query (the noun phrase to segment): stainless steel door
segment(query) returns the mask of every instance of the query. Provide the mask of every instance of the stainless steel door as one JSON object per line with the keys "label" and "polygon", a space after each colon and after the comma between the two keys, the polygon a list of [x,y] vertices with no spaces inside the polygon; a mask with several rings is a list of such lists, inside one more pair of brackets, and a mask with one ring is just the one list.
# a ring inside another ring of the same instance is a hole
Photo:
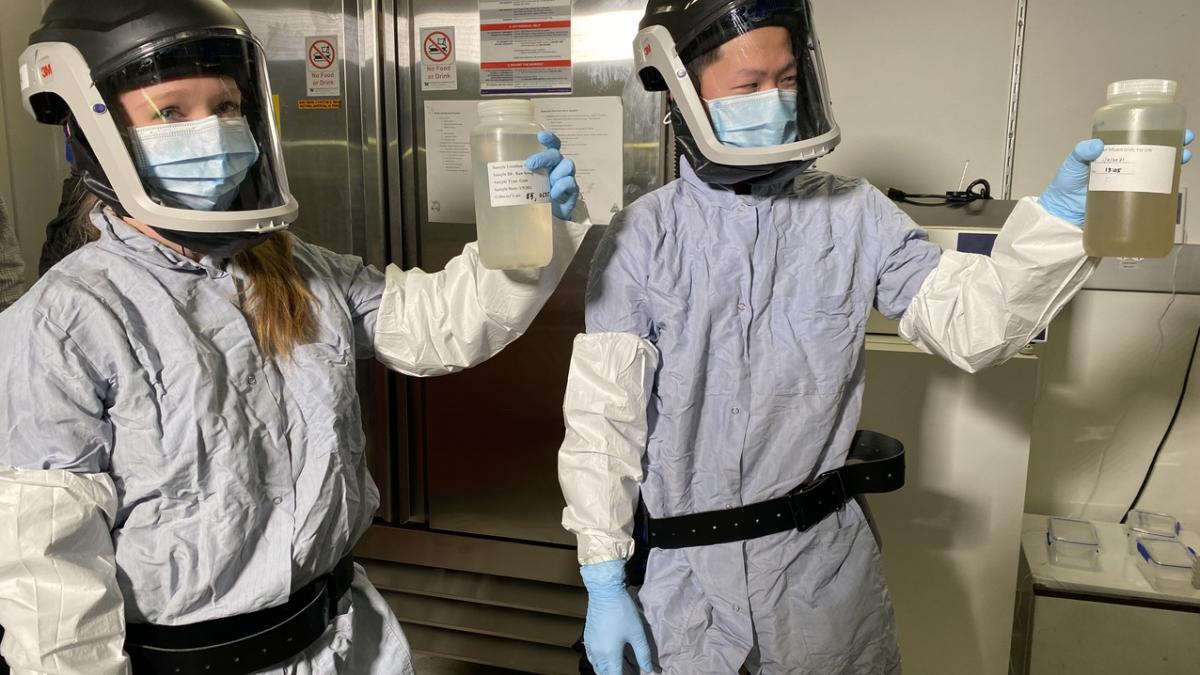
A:
{"label": "stainless steel door", "polygon": [[[582,329],[583,294],[592,253],[603,228],[595,229],[559,288],[528,333],[498,357],[474,369],[451,377],[414,383],[412,391],[422,422],[414,439],[414,465],[425,470],[427,493],[413,508],[432,529],[546,543],[574,545],[559,523],[563,504],[556,476],[556,453],[563,436],[561,407],[572,340]],[[572,19],[573,96],[621,96],[623,107],[623,144],[624,198],[625,204],[662,184],[663,98],[645,93],[632,73],[632,40],[645,4],[643,0],[576,0]],[[412,156],[416,179],[415,220],[406,223],[406,233],[414,245],[410,263],[437,270],[476,236],[473,223],[431,223],[426,212],[425,129],[421,126],[425,100],[479,100],[479,15],[476,0],[413,0],[411,24],[404,36],[411,46],[423,28],[454,26],[458,43],[458,91],[421,92],[419,80],[412,83],[412,105],[402,111],[415,130]]]}
{"label": "stainless steel door", "polygon": [[[385,224],[384,179],[379,142],[381,130],[376,8],[373,0],[231,0],[230,4],[243,16],[266,50],[291,190],[301,204],[300,216],[292,230],[303,239],[338,252],[355,254],[381,269],[390,258]],[[363,362],[359,369],[359,390],[364,409],[372,467],[383,496],[382,516],[391,515],[392,452],[388,451],[390,427],[395,420],[390,416],[387,372],[375,362]],[[336,36],[340,96],[309,97],[306,83],[306,39],[316,36]]]}

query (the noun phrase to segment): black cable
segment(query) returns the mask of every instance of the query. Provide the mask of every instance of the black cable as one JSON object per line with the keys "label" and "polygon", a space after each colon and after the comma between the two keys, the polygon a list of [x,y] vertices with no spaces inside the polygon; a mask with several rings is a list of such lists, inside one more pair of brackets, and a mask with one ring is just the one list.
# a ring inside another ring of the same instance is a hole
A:
{"label": "black cable", "polygon": [[1133,509],[1141,498],[1149,483],[1159,456],[1172,432],[1181,410],[1188,391],[1188,385],[1195,360],[1197,348],[1200,347],[1200,329],[1198,329],[1193,345],[1193,349],[1184,376],[1184,382],[1182,391],[1171,419],[1152,458],[1149,469],[1139,489],[1120,522],[1124,523],[1128,516],[1129,511]]}
{"label": "black cable", "polygon": [[[908,193],[896,188],[889,188],[887,196],[894,201],[920,206],[941,206],[949,204],[963,204],[985,199],[992,200],[990,184],[986,179],[981,178],[975,180],[968,185],[965,190],[948,191],[941,195]],[[933,200],[932,202],[918,201],[913,200]]]}

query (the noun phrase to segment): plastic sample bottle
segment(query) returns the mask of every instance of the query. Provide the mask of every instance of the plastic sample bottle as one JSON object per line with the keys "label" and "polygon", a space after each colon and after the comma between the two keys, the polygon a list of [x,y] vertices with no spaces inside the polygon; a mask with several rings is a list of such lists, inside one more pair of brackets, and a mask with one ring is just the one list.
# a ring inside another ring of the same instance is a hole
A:
{"label": "plastic sample bottle", "polygon": [[1180,163],[1186,118],[1185,108],[1175,101],[1177,83],[1169,80],[1142,79],[1115,82],[1109,85],[1106,104],[1096,111],[1093,134],[1107,144],[1101,157],[1092,163],[1085,217],[1084,247],[1088,255],[1129,258],[1165,257],[1171,251],[1177,222]]}
{"label": "plastic sample bottle", "polygon": [[483,266],[492,269],[511,269],[541,267],[549,264],[553,254],[552,217],[550,208],[548,175],[525,170],[524,163],[527,158],[545,149],[536,139],[541,126],[534,121],[532,101],[518,99],[483,100],[479,105],[479,124],[471,131],[471,148],[473,167],[475,207],[480,259]]}

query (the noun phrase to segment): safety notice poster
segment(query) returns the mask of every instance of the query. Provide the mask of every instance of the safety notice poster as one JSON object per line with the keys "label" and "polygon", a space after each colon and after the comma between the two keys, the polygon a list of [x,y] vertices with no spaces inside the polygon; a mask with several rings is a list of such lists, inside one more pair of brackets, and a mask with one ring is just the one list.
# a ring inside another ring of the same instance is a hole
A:
{"label": "safety notice poster", "polygon": [[542,94],[571,94],[572,80],[571,26],[572,18],[572,0],[479,0],[480,23],[481,95]]}
{"label": "safety notice poster", "polygon": [[306,62],[307,96],[312,97],[341,97],[341,91],[338,38],[336,35],[306,37]]}
{"label": "safety notice poster", "polygon": [[453,26],[433,28],[421,28],[420,33],[422,55],[421,59],[422,69],[422,91],[452,91],[458,89],[456,63],[455,30]]}

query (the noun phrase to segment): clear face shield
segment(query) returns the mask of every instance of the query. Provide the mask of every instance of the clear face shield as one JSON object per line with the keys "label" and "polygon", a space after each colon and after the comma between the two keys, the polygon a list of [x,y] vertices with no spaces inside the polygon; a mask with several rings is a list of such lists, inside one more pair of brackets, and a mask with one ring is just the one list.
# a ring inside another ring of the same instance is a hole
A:
{"label": "clear face shield", "polygon": [[161,231],[175,233],[173,240],[191,249],[227,252],[288,225],[296,219],[299,207],[288,188],[264,56],[258,44],[247,32],[223,29],[223,34],[179,35],[140,47],[116,63],[93,68],[73,44],[53,41],[32,43],[20,56],[20,73],[24,105],[39,121],[69,126],[73,153],[89,188],[117,210]]}
{"label": "clear face shield", "polygon": [[[833,117],[823,61],[807,3],[803,0],[751,0],[733,6],[679,44],[663,25],[650,25],[640,31],[634,47],[639,70],[654,69],[657,76],[642,75],[649,88],[667,88],[681,122],[686,126],[686,147],[692,148],[705,162],[730,168],[763,168],[810,161],[830,152],[840,140],[840,131]],[[738,171],[724,171],[736,177]]]}
{"label": "clear face shield", "polygon": [[177,43],[141,57],[96,81],[97,88],[114,121],[147,197],[162,207],[208,212],[250,212],[287,206],[289,196],[273,120],[273,111],[264,60],[256,43],[235,37],[213,37]]}
{"label": "clear face shield", "polygon": [[799,16],[771,17],[778,25],[755,25],[732,15],[701,38],[719,42],[717,46],[685,60],[692,84],[704,103],[714,134],[723,145],[744,148],[762,148],[809,141],[830,132],[834,126],[825,102],[824,81],[816,66],[806,33],[797,29],[802,23]]}

